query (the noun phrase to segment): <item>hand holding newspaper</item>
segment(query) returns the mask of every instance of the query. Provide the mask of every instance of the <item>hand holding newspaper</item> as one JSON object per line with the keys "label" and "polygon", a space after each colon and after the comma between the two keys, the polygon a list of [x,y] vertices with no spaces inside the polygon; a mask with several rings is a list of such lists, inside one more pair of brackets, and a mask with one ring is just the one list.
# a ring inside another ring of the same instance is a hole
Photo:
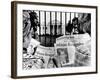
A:
{"label": "hand holding newspaper", "polygon": [[34,52],[35,54],[35,48],[41,43],[34,39],[31,39],[30,43],[27,49],[27,54],[32,55]]}

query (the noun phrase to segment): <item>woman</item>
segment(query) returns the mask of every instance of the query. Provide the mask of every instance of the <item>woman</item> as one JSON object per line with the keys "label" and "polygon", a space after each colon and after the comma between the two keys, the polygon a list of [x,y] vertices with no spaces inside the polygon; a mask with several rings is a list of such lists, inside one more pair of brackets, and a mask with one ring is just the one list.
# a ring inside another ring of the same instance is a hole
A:
{"label": "woman", "polygon": [[[31,20],[31,15],[30,17],[30,12],[26,10],[24,10],[23,13],[23,54],[24,52],[26,56],[31,56],[35,54],[37,47],[40,43],[36,40],[32,38],[32,35],[34,31],[34,27],[37,27],[37,25],[32,26],[34,25],[32,25],[32,20],[36,19],[36,17]],[[32,12],[31,14],[35,14],[34,16],[36,16],[36,14],[35,12]],[[34,21],[34,23],[35,23],[35,22]],[[36,23],[37,23],[37,22],[36,21]]]}

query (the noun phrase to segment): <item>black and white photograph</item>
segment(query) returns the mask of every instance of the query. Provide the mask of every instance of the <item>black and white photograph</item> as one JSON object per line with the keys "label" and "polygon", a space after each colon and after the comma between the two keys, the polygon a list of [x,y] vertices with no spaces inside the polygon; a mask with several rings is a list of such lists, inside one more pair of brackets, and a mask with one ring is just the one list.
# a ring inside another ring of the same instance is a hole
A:
{"label": "black and white photograph", "polygon": [[[68,63],[68,56],[67,47],[70,46],[70,45],[66,39],[68,39],[67,36],[68,35],[70,39],[68,40],[72,42],[71,46],[72,45],[76,48],[75,51],[76,49],[75,55],[74,53],[76,59],[74,61],[74,65],[85,66],[89,66],[89,64],[91,57],[91,13],[86,13],[70,12],[66,12],[48,11],[41,11],[27,10],[23,10],[23,67],[24,65],[23,69],[28,69],[49,68],[45,66],[43,67],[44,62],[47,61],[48,61],[48,59],[40,58],[42,57],[46,54],[45,52],[45,48],[41,51],[41,48],[39,52],[42,52],[43,50],[44,54],[44,55],[40,56],[36,55],[37,54],[37,50],[39,46],[42,46],[48,48],[54,48],[55,50],[54,44],[57,43],[56,39],[61,37],[66,36],[64,39],[69,45],[66,46],[66,48],[59,49],[58,47],[57,52],[57,54],[52,52],[54,55],[49,57],[53,57],[52,63],[51,67],[54,63],[56,63],[56,67],[58,67],[58,64],[61,62],[66,63],[64,62]],[[63,43],[62,46],[64,46],[64,43],[62,39],[61,40],[62,44]],[[60,56],[57,58],[55,58],[55,56]],[[38,67],[35,65],[40,64]],[[71,51],[72,48],[68,49]],[[75,37],[76,38],[71,38],[71,37]],[[49,52],[49,50],[46,51]],[[60,61],[57,60],[60,59]],[[85,65],[86,64],[88,65]],[[67,65],[66,66],[67,68]]]}
{"label": "black and white photograph", "polygon": [[16,9],[17,17],[16,15],[17,21],[17,29],[17,60],[16,64],[17,68],[17,76],[29,76],[34,75],[32,76],[46,75],[50,75],[54,74],[55,75],[60,74],[64,74],[64,73],[68,74],[83,73],[96,72],[96,54],[97,56],[96,47],[96,7],[84,6],[72,6],[56,4],[47,4],[49,5],[38,3],[32,3],[34,4],[28,3],[17,3],[17,11]]}

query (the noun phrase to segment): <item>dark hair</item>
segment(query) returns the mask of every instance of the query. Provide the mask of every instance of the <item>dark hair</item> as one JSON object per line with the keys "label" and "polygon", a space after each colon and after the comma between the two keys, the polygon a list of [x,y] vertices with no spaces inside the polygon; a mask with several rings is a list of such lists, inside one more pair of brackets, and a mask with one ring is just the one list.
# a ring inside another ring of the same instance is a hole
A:
{"label": "dark hair", "polygon": [[38,21],[34,21],[37,20],[37,16],[38,17],[36,13],[37,12],[32,11],[34,12],[31,12],[29,13],[30,17],[31,24],[31,28],[33,28],[34,32],[37,31]]}
{"label": "dark hair", "polygon": [[83,17],[79,22],[80,25],[78,29],[79,31],[79,33],[86,33],[87,32],[90,36],[91,34],[91,14],[87,13],[83,15]]}
{"label": "dark hair", "polygon": [[79,18],[75,17],[72,19],[72,22],[77,21],[78,24],[78,19]]}

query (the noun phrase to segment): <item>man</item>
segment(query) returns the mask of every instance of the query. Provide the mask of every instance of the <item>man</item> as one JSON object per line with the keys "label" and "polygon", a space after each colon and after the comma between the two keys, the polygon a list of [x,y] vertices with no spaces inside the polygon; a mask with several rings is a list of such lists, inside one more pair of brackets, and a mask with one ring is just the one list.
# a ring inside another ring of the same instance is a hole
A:
{"label": "man", "polygon": [[72,34],[78,34],[79,33],[78,29],[79,25],[78,22],[78,18],[75,17],[72,21],[72,25],[73,27],[71,35]]}

